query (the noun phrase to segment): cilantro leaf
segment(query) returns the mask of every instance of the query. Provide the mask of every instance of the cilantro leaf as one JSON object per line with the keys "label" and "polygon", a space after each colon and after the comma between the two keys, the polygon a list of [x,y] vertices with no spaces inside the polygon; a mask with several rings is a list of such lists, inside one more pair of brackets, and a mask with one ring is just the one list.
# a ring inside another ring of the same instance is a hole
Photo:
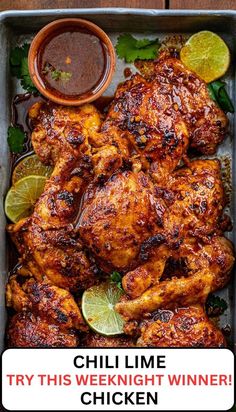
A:
{"label": "cilantro leaf", "polygon": [[218,316],[222,315],[227,308],[228,306],[225,300],[216,295],[210,294],[207,300],[206,305],[206,310],[207,314],[209,317],[214,316]]}
{"label": "cilantro leaf", "polygon": [[221,109],[227,113],[227,112],[234,113],[234,107],[232,102],[226,90],[226,83],[219,80],[218,80],[208,84],[208,90],[211,98],[218,104]]}
{"label": "cilantro leaf", "polygon": [[51,76],[53,80],[59,80],[66,81],[70,79],[72,75],[70,72],[67,72],[59,70],[52,70],[51,72]]}
{"label": "cilantro leaf", "polygon": [[51,76],[53,80],[59,80],[60,76],[60,71],[56,70],[52,70],[54,71],[51,71]]}
{"label": "cilantro leaf", "polygon": [[51,78],[56,81],[58,80],[67,81],[72,77],[72,73],[70,72],[69,72],[58,70],[53,66],[49,63],[46,63],[44,67],[43,72],[45,74],[51,74]]}
{"label": "cilantro leaf", "polygon": [[8,131],[8,135],[7,139],[9,147],[10,147],[10,151],[14,153],[20,153],[22,152],[24,148],[25,134],[20,127],[17,127],[9,126]]}
{"label": "cilantro leaf", "polygon": [[13,75],[20,79],[21,77],[21,63],[23,58],[27,58],[30,45],[29,44],[25,44],[21,47],[16,47],[10,51],[10,61],[11,71]]}
{"label": "cilantro leaf", "polygon": [[122,277],[119,272],[114,271],[110,276],[112,282],[116,283],[118,288],[121,290],[123,290],[121,280],[122,282]]}
{"label": "cilantro leaf", "polygon": [[30,77],[28,67],[28,59],[24,57],[21,61],[21,86],[26,90],[30,92],[34,93],[38,92],[33,83]]}
{"label": "cilantro leaf", "polygon": [[34,93],[38,93],[38,91],[34,85],[30,77],[28,67],[28,53],[30,45],[26,43],[21,47],[15,47],[15,48],[11,50],[10,57],[10,63],[11,71],[12,75],[16,77],[21,80],[21,85],[26,91]]}
{"label": "cilantro leaf", "polygon": [[157,55],[160,44],[158,39],[153,40],[145,39],[139,39],[141,40],[136,39],[130,34],[123,34],[119,36],[116,46],[116,51],[119,58],[124,58],[127,63],[133,62],[137,59],[145,60],[148,59],[156,59]]}

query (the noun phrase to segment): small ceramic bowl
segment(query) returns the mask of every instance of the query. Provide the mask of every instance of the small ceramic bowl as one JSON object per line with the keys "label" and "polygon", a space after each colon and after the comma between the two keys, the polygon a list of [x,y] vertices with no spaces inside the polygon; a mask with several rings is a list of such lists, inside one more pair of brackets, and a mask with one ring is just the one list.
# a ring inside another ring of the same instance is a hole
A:
{"label": "small ceramic bowl", "polygon": [[[105,32],[99,27],[90,21],[74,18],[67,18],[54,21],[50,23],[41,29],[34,38],[29,49],[28,62],[30,76],[34,84],[41,94],[53,102],[63,105],[77,106],[85,103],[92,102],[102,95],[109,85],[112,79],[115,69],[115,60],[116,62],[115,52],[111,41]],[[46,43],[47,39],[53,37],[53,32],[57,33],[60,29],[73,28],[84,29],[98,37],[103,44],[105,45],[107,54],[106,59],[106,70],[104,76],[96,87],[96,91],[72,98],[64,95],[62,96],[53,93],[53,91],[46,87],[41,78],[39,73],[38,62],[38,54],[42,45]]]}

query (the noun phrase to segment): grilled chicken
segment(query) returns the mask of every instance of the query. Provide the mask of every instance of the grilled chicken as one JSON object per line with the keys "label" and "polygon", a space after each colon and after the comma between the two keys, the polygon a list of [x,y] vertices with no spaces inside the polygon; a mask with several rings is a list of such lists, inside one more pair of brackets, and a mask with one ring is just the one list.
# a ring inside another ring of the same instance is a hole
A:
{"label": "grilled chicken", "polygon": [[[224,197],[219,161],[213,160],[196,160],[189,162],[187,155],[188,148],[193,148],[204,154],[214,154],[227,129],[227,118],[210,98],[205,83],[184,67],[179,60],[162,54],[160,59],[152,63],[149,68],[139,65],[143,74],[137,74],[119,86],[105,120],[91,104],[77,108],[68,108],[46,103],[38,103],[31,108],[30,115],[33,126],[32,141],[35,151],[43,162],[55,165],[53,174],[47,182],[44,192],[36,204],[32,215],[14,225],[9,225],[8,229],[20,253],[21,263],[35,280],[30,280],[22,287],[12,280],[8,287],[9,300],[19,314],[15,315],[16,321],[9,324],[9,343],[21,346],[29,342],[29,330],[36,330],[35,343],[43,344],[43,333],[53,325],[51,340],[53,346],[60,344],[54,338],[54,329],[64,333],[60,339],[70,346],[76,345],[76,337],[71,327],[76,328],[74,313],[79,324],[79,330],[83,327],[69,291],[76,294],[97,283],[113,270],[118,270],[123,276],[123,286],[127,296],[117,305],[117,310],[125,319],[138,321],[160,308],[170,308],[176,311],[168,324],[163,325],[149,324],[144,328],[138,344],[159,343],[154,336],[158,327],[162,337],[164,329],[170,337],[169,326],[176,323],[177,337],[173,344],[190,346],[190,339],[179,334],[185,316],[191,320],[195,316],[197,320],[191,332],[196,345],[219,346],[224,340],[208,321],[201,309],[177,309],[186,306],[204,303],[209,293],[223,287],[228,281],[234,259],[231,243],[222,236],[226,227],[223,215]],[[114,343],[93,335],[91,340],[94,346],[123,346],[121,341]],[[66,328],[62,329],[55,315],[54,297],[59,304],[59,310],[67,317]],[[34,289],[45,298],[45,306],[35,302]],[[44,297],[47,290],[53,292],[52,303],[47,302],[51,295]],[[73,306],[72,313],[68,316],[68,304]],[[20,327],[24,329],[23,337],[18,336]],[[86,345],[89,341],[89,335],[83,338]],[[39,329],[41,317],[44,332]],[[180,167],[182,159],[187,166]],[[170,345],[168,338],[163,344]],[[48,342],[45,335],[45,346]]]}
{"label": "grilled chicken", "polygon": [[[82,188],[91,173],[89,170],[92,166],[88,160],[87,150],[89,152],[88,134],[97,131],[100,125],[100,118],[96,109],[91,106],[83,106],[82,108],[73,110],[69,108],[64,109],[61,107],[53,108],[49,105],[41,105],[37,103],[31,110],[30,114],[35,124],[32,140],[36,151],[42,161],[51,162],[56,162],[53,174],[47,182],[43,194],[37,203],[31,217],[20,222],[15,225],[10,225],[8,229],[20,252],[24,266],[40,281],[45,275],[56,285],[74,291],[83,290],[96,282],[97,269],[95,264],[88,257],[73,226],[78,214],[79,204],[82,193]],[[33,117],[38,114],[37,120]]]}
{"label": "grilled chicken", "polygon": [[141,327],[141,335],[137,341],[137,346],[140,347],[224,347],[226,344],[223,334],[216,327],[207,317],[202,307],[198,306],[192,306],[190,307],[177,309],[173,312],[169,311],[161,311],[157,312],[152,320],[143,324]]}
{"label": "grilled chicken", "polygon": [[120,270],[126,270],[136,264],[140,246],[148,237],[153,235],[158,229],[158,219],[157,215],[159,206],[161,214],[161,203],[155,196],[153,184],[143,172],[135,173],[131,171],[125,171],[113,175],[104,185],[100,186],[94,185],[88,188],[83,198],[82,209],[78,223],[78,229],[83,243],[93,252],[103,269],[109,273],[111,271],[115,269]]}
{"label": "grilled chicken", "polygon": [[[205,155],[211,155],[215,153],[217,147],[223,140],[228,127],[228,121],[227,117],[223,112],[209,96],[208,90],[205,82],[194,73],[187,69],[179,59],[171,57],[167,51],[164,51],[155,62],[150,62],[141,61],[137,66],[147,79],[155,84],[159,87],[157,92],[159,96],[158,104],[165,113],[169,113],[173,118],[177,115],[183,119],[187,127],[190,141],[189,146]],[[146,111],[152,114],[152,105],[147,103]]]}
{"label": "grilled chicken", "polygon": [[216,160],[195,160],[190,163],[188,167],[183,167],[172,173],[164,189],[155,185],[155,193],[158,199],[159,223],[159,228],[155,230],[155,234],[146,239],[141,245],[139,259],[140,257],[141,266],[127,273],[123,279],[123,287],[130,297],[139,297],[141,293],[154,283],[158,282],[163,273],[167,259],[173,258],[175,261],[181,258],[189,259],[189,255],[194,256],[194,250],[198,251],[196,261],[200,258],[202,246],[200,245],[210,243],[213,235],[222,234],[222,212],[225,204],[223,188],[220,172],[220,163]]}
{"label": "grilled chicken", "polygon": [[87,329],[79,308],[75,301],[74,297],[66,290],[53,285],[48,280],[46,281],[38,282],[32,277],[28,279],[21,285],[16,275],[10,277],[6,291],[6,302],[8,307],[11,307],[17,311],[30,311],[42,318],[46,319],[49,323],[53,323],[64,329],[75,328],[85,332]]}
{"label": "grilled chicken", "polygon": [[58,347],[77,347],[78,343],[78,339],[76,333],[70,330],[61,330],[57,325],[49,323],[46,320],[39,317],[30,312],[19,312],[12,317],[9,323],[7,331],[7,342],[9,347],[19,347],[34,348],[41,347],[45,348]]}
{"label": "grilled chicken", "polygon": [[95,333],[86,333],[82,339],[81,344],[82,347],[100,348],[107,347],[134,347],[135,345],[135,339],[125,335],[110,337],[103,336]]}

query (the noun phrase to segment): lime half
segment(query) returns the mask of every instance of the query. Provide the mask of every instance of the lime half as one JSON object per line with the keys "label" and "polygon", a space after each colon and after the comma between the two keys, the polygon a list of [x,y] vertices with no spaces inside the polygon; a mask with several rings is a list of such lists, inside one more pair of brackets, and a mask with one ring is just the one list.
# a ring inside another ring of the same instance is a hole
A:
{"label": "lime half", "polygon": [[27,156],[22,159],[15,167],[12,176],[12,184],[14,185],[16,182],[24,177],[31,175],[37,175],[41,176],[50,177],[51,174],[53,170],[53,168],[54,167],[45,165],[41,162],[36,154],[32,154],[34,155]]}
{"label": "lime half", "polygon": [[207,83],[211,82],[219,78],[225,74],[230,64],[230,53],[228,47],[221,37],[214,33],[209,31],[201,31],[191,36],[180,52],[180,58],[187,68],[193,71]]}
{"label": "lime half", "polygon": [[123,293],[116,285],[115,283],[107,282],[99,285],[91,287],[84,292],[82,298],[82,312],[85,319],[89,326],[96,332],[102,335],[108,336],[112,336],[124,333],[123,332],[123,328],[124,322],[119,314],[115,310],[115,305],[119,300]]}
{"label": "lime half", "polygon": [[46,177],[42,176],[36,176],[32,175],[23,178],[16,182],[16,184],[11,187],[8,192],[5,201],[5,212],[7,216],[11,221],[15,223],[21,219],[30,216],[33,210],[33,208],[37,200],[43,192],[46,180]]}

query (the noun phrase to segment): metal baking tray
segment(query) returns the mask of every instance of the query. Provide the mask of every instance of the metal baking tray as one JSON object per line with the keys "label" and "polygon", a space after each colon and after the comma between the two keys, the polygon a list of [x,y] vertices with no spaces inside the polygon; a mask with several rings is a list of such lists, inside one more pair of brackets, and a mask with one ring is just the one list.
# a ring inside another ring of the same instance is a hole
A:
{"label": "metal baking tray", "polygon": [[[0,133],[0,194],[1,198],[0,207],[0,327],[0,347],[3,349],[6,317],[5,304],[5,287],[9,266],[6,249],[12,246],[8,243],[5,229],[6,221],[3,208],[3,200],[9,185],[10,169],[10,156],[7,143],[7,129],[11,120],[11,100],[14,95],[22,91],[18,83],[10,76],[9,63],[9,53],[12,46],[19,45],[26,41],[30,41],[35,33],[46,24],[56,19],[67,17],[81,17],[92,21],[105,30],[114,43],[119,33],[130,32],[138,37],[144,34],[161,38],[171,34],[190,34],[202,30],[211,30],[221,35],[230,47],[232,58],[232,65],[225,79],[228,86],[228,91],[236,108],[235,91],[236,29],[236,11],[197,11],[132,9],[110,8],[76,9],[21,11],[9,11],[0,13]],[[231,177],[226,183],[230,194],[231,200],[228,212],[230,213],[232,220],[236,220],[236,206],[235,187],[236,183],[235,138],[235,115],[230,115],[230,129],[229,134],[224,142],[219,148],[216,156],[221,159],[223,168],[230,167],[231,171]],[[217,293],[227,301],[228,309],[221,318],[221,326],[229,324],[232,329],[230,344],[231,349],[236,343],[236,332],[235,321],[236,317],[235,304],[235,284],[233,279],[227,288]],[[112,84],[105,93],[112,96],[118,83],[124,79],[123,72],[126,65],[131,67],[118,59],[116,74]],[[236,243],[236,235],[234,231],[226,235]]]}

